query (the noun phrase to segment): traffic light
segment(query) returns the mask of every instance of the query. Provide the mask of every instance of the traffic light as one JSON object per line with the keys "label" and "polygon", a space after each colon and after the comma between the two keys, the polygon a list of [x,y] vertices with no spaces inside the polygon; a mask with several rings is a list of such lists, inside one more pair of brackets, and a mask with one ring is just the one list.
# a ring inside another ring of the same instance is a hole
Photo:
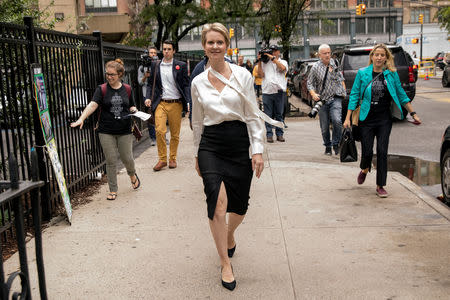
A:
{"label": "traffic light", "polygon": [[361,13],[362,15],[366,14],[366,5],[364,4],[360,4],[361,9]]}
{"label": "traffic light", "polygon": [[360,17],[361,13],[361,7],[362,6],[358,5],[356,7],[356,15],[359,15]]}
{"label": "traffic light", "polygon": [[227,56],[232,56],[233,54],[233,49],[232,48],[228,48],[227,51]]}
{"label": "traffic light", "polygon": [[419,39],[417,38],[412,38],[412,44],[418,44],[419,43]]}
{"label": "traffic light", "polygon": [[423,24],[423,14],[419,14],[419,23],[422,24]]}
{"label": "traffic light", "polygon": [[275,25],[275,29],[273,29],[277,32],[281,32],[281,27],[279,25]]}
{"label": "traffic light", "polygon": [[232,28],[230,28],[229,33],[230,38],[232,38],[234,35],[234,29]]}

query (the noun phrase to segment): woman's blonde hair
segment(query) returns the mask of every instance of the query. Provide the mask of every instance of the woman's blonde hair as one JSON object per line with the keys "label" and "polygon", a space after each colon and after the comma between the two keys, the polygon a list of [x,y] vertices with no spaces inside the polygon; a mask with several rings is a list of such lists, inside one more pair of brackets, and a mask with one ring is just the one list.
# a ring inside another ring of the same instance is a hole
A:
{"label": "woman's blonde hair", "polygon": [[384,63],[384,68],[389,70],[392,72],[396,72],[395,64],[394,63],[394,59],[392,54],[385,44],[381,43],[379,44],[377,44],[371,51],[369,55],[369,65],[372,64],[373,64],[373,56],[375,51],[380,48],[385,50],[386,58],[385,65]]}
{"label": "woman's blonde hair", "polygon": [[202,45],[205,46],[206,42],[206,34],[211,31],[215,31],[221,34],[224,38],[227,47],[229,47],[230,43],[230,39],[228,30],[227,29],[223,24],[219,23],[212,23],[208,24],[204,24],[201,36],[202,41]]}
{"label": "woman's blonde hair", "polygon": [[108,61],[105,66],[105,70],[107,68],[114,68],[118,74],[119,78],[123,78],[121,77],[123,76],[125,71],[124,66],[124,64],[122,60],[120,59],[116,59],[114,60]]}

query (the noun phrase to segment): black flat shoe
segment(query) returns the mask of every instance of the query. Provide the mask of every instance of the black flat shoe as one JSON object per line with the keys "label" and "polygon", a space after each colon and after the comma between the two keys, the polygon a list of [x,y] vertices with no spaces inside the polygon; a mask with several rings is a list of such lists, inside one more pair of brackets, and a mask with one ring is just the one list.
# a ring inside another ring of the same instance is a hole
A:
{"label": "black flat shoe", "polygon": [[236,247],[236,243],[235,246],[233,248],[229,249],[227,249],[228,253],[228,257],[231,258],[233,257]]}
{"label": "black flat shoe", "polygon": [[[236,285],[236,280],[234,280],[231,282],[225,282],[222,278],[221,276],[221,278],[222,286],[231,291],[233,291],[235,289]],[[223,266],[221,269],[221,275],[222,277],[222,272]],[[233,269],[231,265],[232,271]]]}

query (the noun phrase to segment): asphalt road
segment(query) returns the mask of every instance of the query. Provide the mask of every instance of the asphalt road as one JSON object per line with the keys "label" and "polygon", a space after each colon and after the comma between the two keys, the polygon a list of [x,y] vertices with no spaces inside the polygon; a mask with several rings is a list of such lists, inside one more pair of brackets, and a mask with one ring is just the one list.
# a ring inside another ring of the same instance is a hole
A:
{"label": "asphalt road", "polygon": [[439,161],[439,156],[442,136],[447,126],[450,125],[450,88],[443,88],[440,79],[431,79],[427,81],[419,78],[417,85],[416,96],[412,103],[423,123],[419,127],[407,121],[395,122],[391,133],[389,153],[394,154],[406,155],[430,161]]}

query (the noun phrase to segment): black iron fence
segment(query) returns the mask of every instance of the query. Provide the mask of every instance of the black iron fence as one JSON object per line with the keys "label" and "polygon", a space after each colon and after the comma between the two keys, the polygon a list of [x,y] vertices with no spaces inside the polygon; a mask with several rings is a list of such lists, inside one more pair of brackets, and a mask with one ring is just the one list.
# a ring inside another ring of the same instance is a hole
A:
{"label": "black iron fence", "polygon": [[[137,73],[143,49],[103,42],[99,31],[92,36],[83,36],[47,30],[33,27],[32,18],[24,18],[25,26],[20,25],[0,23],[0,180],[8,180],[8,167],[5,161],[8,153],[12,153],[17,157],[20,180],[27,180],[31,178],[30,150],[36,148],[39,162],[40,178],[46,183],[41,189],[43,218],[49,219],[62,202],[55,177],[52,170],[50,160],[46,158],[43,138],[34,98],[30,68],[31,63],[39,63],[42,67],[46,85],[47,98],[58,151],[70,196],[86,187],[104,167],[104,158],[94,129],[96,113],[86,121],[82,130],[70,128],[69,124],[76,120],[92,97],[97,85],[104,82],[104,62],[120,57],[124,61],[126,73],[123,81],[131,85],[136,99],[142,99],[142,92],[137,80]],[[0,232],[4,240],[8,233],[12,234],[11,226],[12,216],[9,202],[0,203]],[[179,54],[176,58],[188,62],[191,70],[202,57]],[[138,108],[143,109],[143,101],[137,101]],[[29,214],[32,208],[25,206],[25,212]]]}

